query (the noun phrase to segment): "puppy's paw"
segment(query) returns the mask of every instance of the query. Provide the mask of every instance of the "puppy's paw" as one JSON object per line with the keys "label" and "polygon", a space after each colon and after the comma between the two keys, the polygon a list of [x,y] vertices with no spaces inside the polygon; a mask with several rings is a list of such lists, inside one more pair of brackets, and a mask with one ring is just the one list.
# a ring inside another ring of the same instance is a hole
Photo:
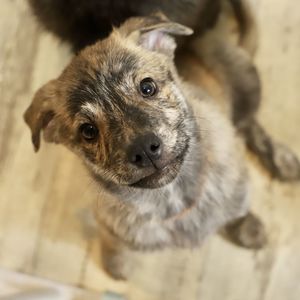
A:
{"label": "puppy's paw", "polygon": [[260,220],[256,216],[249,212],[245,217],[239,219],[231,224],[227,225],[226,231],[230,240],[236,244],[243,247],[251,249],[261,249],[267,242],[267,236],[265,231],[264,226]]}
{"label": "puppy's paw", "polygon": [[283,181],[288,181],[299,180],[300,178],[300,163],[297,157],[289,148],[284,145],[278,143],[274,143],[273,148],[273,159],[275,174],[277,178]]}
{"label": "puppy's paw", "polygon": [[123,273],[119,265],[117,265],[113,262],[111,261],[107,262],[107,261],[102,263],[102,266],[106,274],[110,277],[115,280],[121,281],[121,280],[125,281],[126,280],[126,276]]}

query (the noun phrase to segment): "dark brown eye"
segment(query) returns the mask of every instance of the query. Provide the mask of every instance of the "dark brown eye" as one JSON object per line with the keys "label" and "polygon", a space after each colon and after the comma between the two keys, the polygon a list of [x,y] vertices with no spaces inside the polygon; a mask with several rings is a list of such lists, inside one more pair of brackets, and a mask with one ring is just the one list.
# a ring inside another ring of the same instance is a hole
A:
{"label": "dark brown eye", "polygon": [[142,96],[145,97],[149,97],[153,96],[156,92],[157,91],[157,87],[153,79],[151,78],[144,78],[140,83],[140,91]]}
{"label": "dark brown eye", "polygon": [[98,131],[97,127],[91,124],[87,123],[80,125],[80,132],[84,139],[88,141],[92,141],[96,139],[98,135]]}

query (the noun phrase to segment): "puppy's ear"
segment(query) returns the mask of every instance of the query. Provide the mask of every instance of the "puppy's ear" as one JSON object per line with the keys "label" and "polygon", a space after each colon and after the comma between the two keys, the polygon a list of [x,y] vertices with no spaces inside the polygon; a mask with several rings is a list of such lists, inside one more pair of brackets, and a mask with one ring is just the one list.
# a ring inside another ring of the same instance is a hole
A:
{"label": "puppy's ear", "polygon": [[173,55],[176,45],[173,35],[191,35],[193,32],[193,30],[187,27],[177,23],[170,21],[166,16],[161,13],[157,13],[146,17],[137,17],[128,19],[119,29],[119,33],[124,37],[129,38],[137,44],[151,51],[155,51],[169,55]]}
{"label": "puppy's ear", "polygon": [[47,142],[58,142],[58,126],[56,118],[55,107],[55,103],[57,99],[56,86],[56,80],[53,80],[43,86],[37,91],[31,104],[25,112],[24,117],[25,121],[31,130],[32,138],[32,142],[34,146],[35,151],[38,151],[40,144],[40,136],[42,129],[44,132],[44,136]]}

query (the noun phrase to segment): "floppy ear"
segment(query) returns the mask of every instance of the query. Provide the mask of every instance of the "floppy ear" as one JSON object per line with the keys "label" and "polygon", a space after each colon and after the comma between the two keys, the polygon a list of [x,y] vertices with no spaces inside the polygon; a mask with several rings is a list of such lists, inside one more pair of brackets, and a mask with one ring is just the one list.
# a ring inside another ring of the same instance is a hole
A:
{"label": "floppy ear", "polygon": [[169,55],[173,56],[174,51],[176,47],[176,45],[173,35],[191,35],[193,32],[193,30],[189,28],[178,23],[173,22],[168,19],[163,13],[158,13],[145,17],[137,17],[128,19],[119,29],[120,34],[130,39],[137,44],[151,51],[155,51]]}
{"label": "floppy ear", "polygon": [[41,130],[43,130],[46,141],[51,142],[58,142],[58,132],[55,111],[55,100],[57,99],[56,90],[56,80],[53,80],[43,86],[37,91],[31,104],[28,108],[24,114],[24,118],[26,123],[30,127],[32,136],[32,142],[34,146],[35,151],[38,151],[40,144],[40,138]]}

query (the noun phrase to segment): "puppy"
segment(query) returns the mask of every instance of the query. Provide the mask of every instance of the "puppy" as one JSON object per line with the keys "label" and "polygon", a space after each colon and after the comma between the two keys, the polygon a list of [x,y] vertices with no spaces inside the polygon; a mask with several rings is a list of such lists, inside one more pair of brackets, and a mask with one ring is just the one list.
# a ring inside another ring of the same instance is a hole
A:
{"label": "puppy", "polygon": [[[115,278],[125,278],[121,266],[122,252],[127,249],[144,250],[160,249],[166,247],[196,247],[209,235],[225,225],[230,238],[238,244],[252,248],[259,248],[265,243],[266,238],[261,222],[249,212],[247,171],[244,165],[243,152],[230,119],[245,137],[250,147],[257,144],[253,128],[261,128],[253,117],[259,103],[259,80],[250,58],[252,46],[243,39],[229,45],[219,32],[222,21],[220,13],[198,29],[195,37],[186,43],[197,58],[202,58],[203,66],[210,66],[219,84],[228,88],[230,115],[223,114],[214,99],[208,95],[212,91],[193,86],[181,81],[174,64],[175,36],[189,36],[193,32],[190,28],[171,21],[161,14],[129,18],[119,27],[113,29],[109,36],[81,50],[73,59],[60,76],[43,86],[36,94],[25,114],[25,119],[32,132],[32,141],[37,152],[39,148],[41,130],[46,141],[64,144],[83,160],[95,181],[101,186],[102,196],[95,210],[100,227],[104,268]],[[251,105],[246,109],[240,105],[241,94]],[[297,162],[296,158],[287,150],[290,156],[283,162]],[[239,77],[238,65],[248,71]],[[83,43],[72,37],[74,47]],[[234,63],[235,52],[240,63]],[[43,1],[30,1],[36,6]],[[259,136],[268,136],[260,129]],[[294,175],[286,178],[297,178],[297,168]]]}

